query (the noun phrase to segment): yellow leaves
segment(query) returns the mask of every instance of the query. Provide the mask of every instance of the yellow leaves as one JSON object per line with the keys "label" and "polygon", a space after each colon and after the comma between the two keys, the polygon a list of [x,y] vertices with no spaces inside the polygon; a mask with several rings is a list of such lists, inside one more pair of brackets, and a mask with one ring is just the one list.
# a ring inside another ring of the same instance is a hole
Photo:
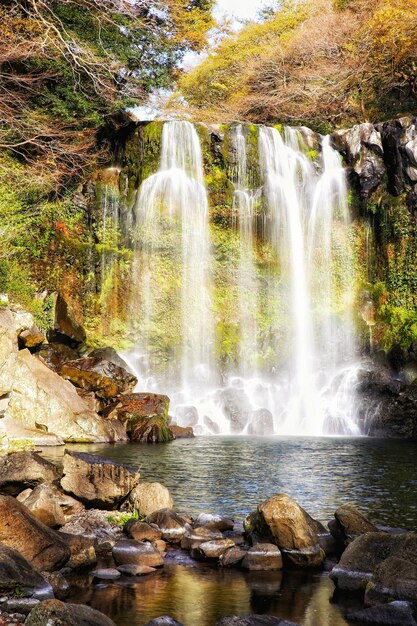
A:
{"label": "yellow leaves", "polygon": [[374,13],[372,17],[366,25],[369,29],[372,40],[372,50],[375,60],[380,59],[385,62],[388,56],[395,64],[402,62],[410,53],[415,55],[417,52],[417,0],[385,0],[380,7]]}

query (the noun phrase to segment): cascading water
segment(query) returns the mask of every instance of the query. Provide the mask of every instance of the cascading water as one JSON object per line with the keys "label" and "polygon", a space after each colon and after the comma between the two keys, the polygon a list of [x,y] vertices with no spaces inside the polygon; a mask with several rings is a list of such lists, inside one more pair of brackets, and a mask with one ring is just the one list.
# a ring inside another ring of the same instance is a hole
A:
{"label": "cascading water", "polygon": [[218,329],[223,326],[222,311],[213,304],[218,291],[216,265],[224,258],[224,246],[211,246],[208,202],[204,179],[201,144],[196,128],[189,122],[166,122],[163,127],[159,170],[141,183],[135,207],[135,248],[131,313],[138,349],[126,357],[139,376],[139,389],[167,393],[171,399],[171,413],[179,425],[192,425],[197,433],[292,434],[357,433],[353,388],[355,384],[354,344],[350,311],[352,268],[350,261],[345,177],[340,157],[331,147],[329,138],[322,139],[320,164],[312,162],[300,131],[285,128],[283,134],[273,127],[256,127],[258,139],[255,143],[257,176],[253,176],[253,163],[248,163],[248,130],[242,124],[235,125],[229,130],[234,163],[231,175],[234,191],[230,212],[238,242],[237,268],[230,279],[230,293],[236,293],[235,312],[229,328],[237,327],[238,344],[236,358],[225,365],[222,360]]}

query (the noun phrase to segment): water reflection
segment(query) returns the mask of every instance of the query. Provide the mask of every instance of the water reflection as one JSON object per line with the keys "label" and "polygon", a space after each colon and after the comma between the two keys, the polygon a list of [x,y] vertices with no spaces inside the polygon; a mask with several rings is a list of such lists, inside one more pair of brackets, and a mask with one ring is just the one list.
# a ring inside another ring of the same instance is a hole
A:
{"label": "water reflection", "polygon": [[118,626],[142,626],[148,621],[160,615],[170,615],[186,626],[213,626],[222,616],[255,614],[276,615],[299,623],[303,626],[348,626],[335,605],[330,604],[329,600],[333,592],[333,585],[326,576],[306,574],[286,574],[283,579],[282,572],[258,572],[246,573],[235,570],[224,570],[202,565],[195,567],[170,563],[157,573],[141,578],[135,585],[127,579],[106,585],[88,586],[83,576],[73,580],[71,600],[88,604],[110,616]]}
{"label": "water reflection", "polygon": [[[285,492],[293,497],[318,519],[325,521],[331,518],[336,507],[343,502],[351,502],[359,506],[378,523],[414,529],[417,525],[417,500],[410,498],[409,494],[415,492],[417,485],[416,443],[396,440],[316,438],[246,438],[202,437],[192,440],[176,441],[168,445],[148,446],[134,444],[110,445],[67,446],[92,452],[140,468],[143,479],[161,482],[168,486],[173,495],[176,507],[194,514],[203,511],[214,511],[242,518],[260,502],[274,493]],[[58,461],[63,449],[45,449],[45,456]]]}

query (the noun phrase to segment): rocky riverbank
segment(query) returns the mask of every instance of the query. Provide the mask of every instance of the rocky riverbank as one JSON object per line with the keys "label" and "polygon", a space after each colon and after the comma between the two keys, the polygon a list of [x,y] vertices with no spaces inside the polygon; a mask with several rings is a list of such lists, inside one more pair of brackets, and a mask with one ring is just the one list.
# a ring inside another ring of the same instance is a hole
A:
{"label": "rocky riverbank", "polygon": [[37,327],[33,316],[19,307],[7,306],[0,308],[0,430],[2,448],[36,445],[61,445],[66,442],[117,442],[130,440],[141,443],[169,441],[177,437],[192,436],[192,430],[170,425],[169,398],[163,395],[132,392],[138,380],[114,349],[106,347],[89,351],[86,346],[86,331],[73,319],[63,298],[58,294],[55,305],[54,324],[45,335]]}
{"label": "rocky riverbank", "polygon": [[[65,451],[62,470],[34,452],[23,451],[0,455],[0,606],[3,624],[24,623],[30,626],[69,624],[110,626],[114,622],[90,608],[65,602],[70,590],[69,581],[74,574],[82,572],[88,584],[111,584],[126,579],[133,583],[163,567],[167,555],[185,552],[193,560],[221,568],[237,568],[254,573],[301,570],[328,571],[335,585],[335,601],[343,599],[343,606],[348,606],[348,599],[352,593],[364,604],[357,612],[344,609],[348,622],[415,626],[414,612],[417,607],[417,537],[414,532],[382,530],[351,505],[339,506],[327,527],[315,520],[291,498],[284,494],[273,495],[248,515],[242,524],[218,514],[201,514],[195,518],[185,512],[176,511],[169,491],[161,484],[143,482],[135,469],[93,455]],[[290,624],[278,617],[223,618],[218,625],[253,626],[260,624]],[[176,624],[173,620],[166,618],[151,622],[153,626]]]}

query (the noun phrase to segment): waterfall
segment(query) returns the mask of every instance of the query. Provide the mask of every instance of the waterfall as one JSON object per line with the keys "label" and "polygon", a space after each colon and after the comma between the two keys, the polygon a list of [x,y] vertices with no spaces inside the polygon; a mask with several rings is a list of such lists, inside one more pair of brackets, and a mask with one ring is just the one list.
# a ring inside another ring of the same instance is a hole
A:
{"label": "waterfall", "polygon": [[195,381],[202,383],[207,382],[211,369],[213,343],[212,322],[208,281],[210,262],[210,240],[208,224],[208,204],[204,178],[200,141],[194,126],[188,122],[170,122],[163,125],[160,164],[158,171],[144,180],[139,190],[136,205],[134,209],[137,229],[133,274],[138,286],[132,291],[136,295],[131,306],[131,317],[141,319],[138,336],[140,350],[136,357],[145,367],[144,375],[159,367],[158,354],[166,337],[160,337],[158,326],[163,315],[172,317],[171,338],[174,350],[166,367],[167,384],[180,382],[184,390]]}
{"label": "waterfall", "polygon": [[[171,397],[171,413],[178,425],[194,427],[196,434],[357,434],[354,388],[356,383],[355,346],[352,320],[352,270],[345,175],[339,154],[333,150],[328,137],[323,138],[313,161],[301,131],[292,128],[252,127],[236,124],[229,129],[230,175],[233,193],[229,206],[233,234],[212,240],[218,226],[210,223],[208,195],[204,180],[202,149],[196,125],[176,121],[163,124],[158,171],[144,179],[138,191],[132,221],[134,248],[130,310],[132,333],[138,349],[125,356],[138,375],[138,389],[166,393]],[[223,359],[224,341],[218,331],[226,325],[237,330],[237,343],[226,334],[227,349],[236,351],[234,358]],[[214,268],[220,265],[230,270],[226,281]],[[229,319],[223,320],[222,298],[227,298]]]}

